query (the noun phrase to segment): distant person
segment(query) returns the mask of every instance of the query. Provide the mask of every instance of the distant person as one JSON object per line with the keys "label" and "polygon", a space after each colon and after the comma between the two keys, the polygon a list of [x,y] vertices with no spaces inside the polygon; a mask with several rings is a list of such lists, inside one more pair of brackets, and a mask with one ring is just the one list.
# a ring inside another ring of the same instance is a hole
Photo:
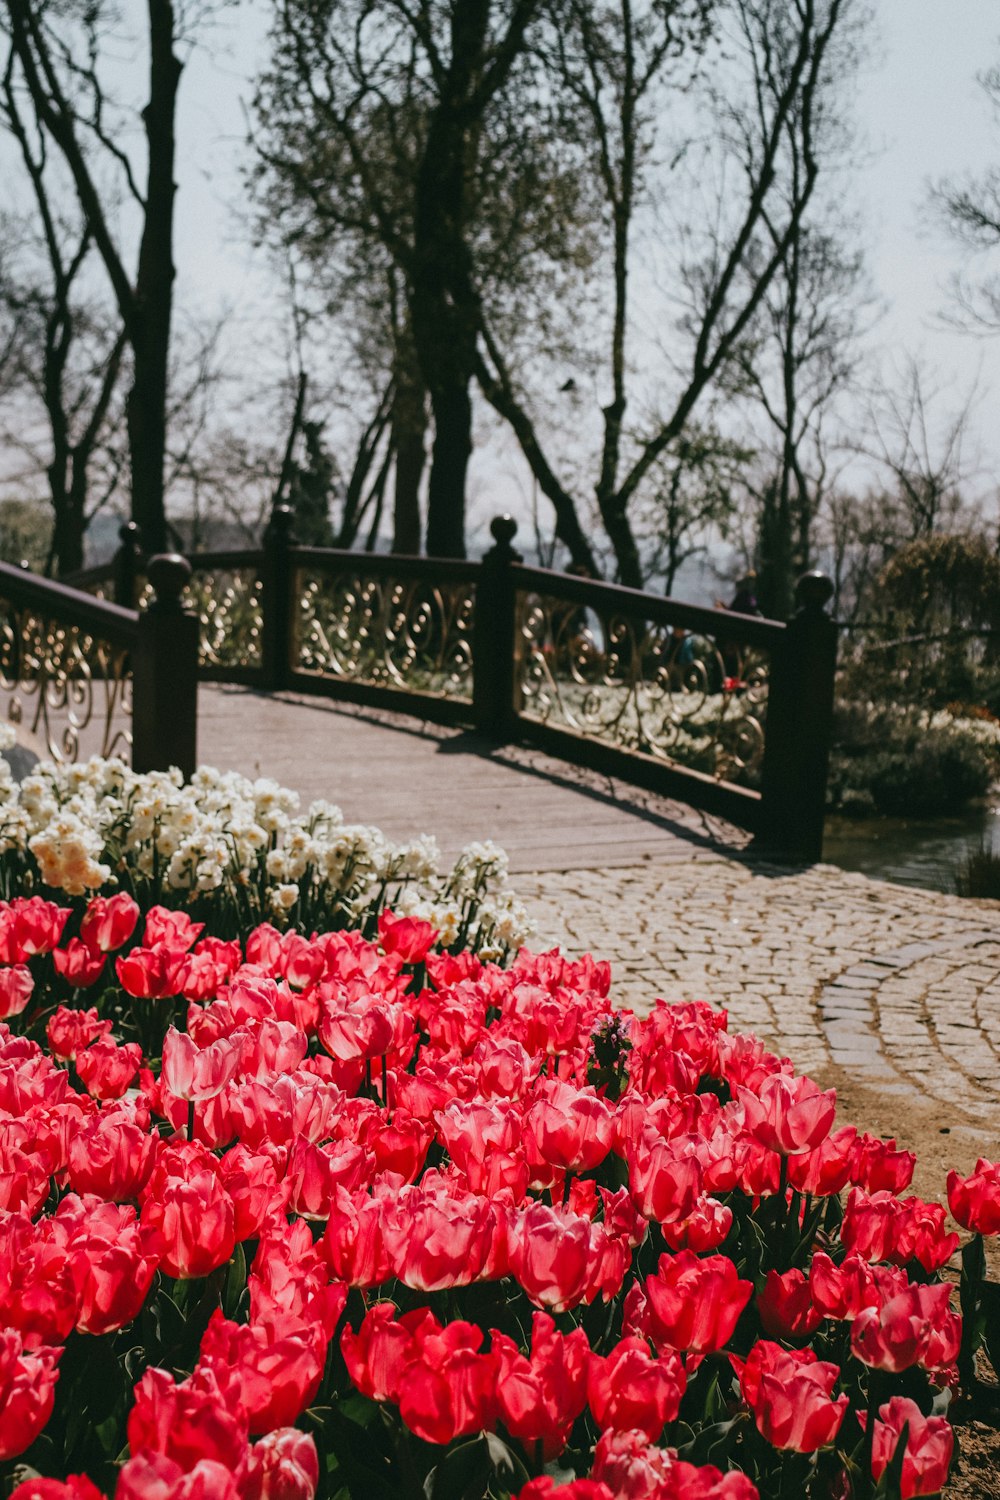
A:
{"label": "distant person", "polygon": [[757,576],[754,571],[750,571],[737,582],[737,590],[731,602],[727,607],[730,611],[748,615],[760,616],[761,612],[756,595]]}
{"label": "distant person", "polygon": [[[728,606],[721,606],[729,611],[746,615],[758,616],[762,614],[756,595],[757,575],[751,570],[740,578],[737,584],[736,592]],[[735,687],[742,682],[742,648],[740,644],[729,639],[720,638],[717,644],[723,662],[726,684]]]}

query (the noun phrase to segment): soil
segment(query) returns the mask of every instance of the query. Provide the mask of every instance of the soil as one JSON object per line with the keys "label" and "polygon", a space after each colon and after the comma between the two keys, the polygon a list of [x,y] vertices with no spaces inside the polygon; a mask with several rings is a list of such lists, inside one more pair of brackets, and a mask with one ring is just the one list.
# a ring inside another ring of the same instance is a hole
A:
{"label": "soil", "polygon": [[[850,1123],[884,1137],[895,1136],[900,1147],[914,1152],[918,1159],[911,1191],[928,1200],[945,1201],[947,1173],[953,1167],[964,1175],[971,1172],[979,1155],[996,1161],[1000,1155],[1000,1121],[992,1131],[980,1121],[946,1110],[937,1102],[925,1102],[864,1087],[838,1069],[815,1074],[825,1086],[835,1085],[838,1096],[838,1123]],[[1000,1385],[986,1358],[980,1354],[977,1372],[981,1386],[974,1406],[960,1404],[949,1414],[955,1428],[957,1453],[950,1482],[943,1493],[946,1500],[1000,1500]],[[1000,1242],[985,1242],[990,1278],[1000,1282]],[[967,1238],[961,1227],[950,1222],[950,1226]],[[951,1269],[957,1281],[958,1258]]]}

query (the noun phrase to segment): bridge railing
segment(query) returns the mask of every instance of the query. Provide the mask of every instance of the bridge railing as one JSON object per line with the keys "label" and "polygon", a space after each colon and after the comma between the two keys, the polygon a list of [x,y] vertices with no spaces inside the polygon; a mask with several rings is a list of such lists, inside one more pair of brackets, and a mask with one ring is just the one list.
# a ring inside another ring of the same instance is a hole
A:
{"label": "bridge railing", "polygon": [[[184,599],[199,622],[201,679],[240,682],[270,690],[291,689],[419,715],[427,720],[474,728],[497,742],[522,739],[565,759],[686,801],[745,827],[777,850],[814,860],[821,852],[837,631],[826,610],[833,586],[818,573],[800,580],[796,614],[785,624],[697,606],[599,581],[526,566],[512,546],[517,526],[507,517],[493,521],[494,545],[481,562],[360,553],[296,545],[288,508],[274,510],[261,550],[194,553]],[[147,588],[133,530],[126,526],[116,562],[87,581],[141,605]]]}
{"label": "bridge railing", "polygon": [[9,721],[24,728],[50,757],[68,762],[92,753],[130,757],[137,770],[163,769],[174,764],[189,775],[196,766],[196,715],[198,666],[197,621],[182,608],[180,594],[192,571],[184,558],[172,554],[151,558],[147,568],[150,598],[145,611],[127,608],[76,587],[38,577],[25,569],[0,563],[0,700]]}

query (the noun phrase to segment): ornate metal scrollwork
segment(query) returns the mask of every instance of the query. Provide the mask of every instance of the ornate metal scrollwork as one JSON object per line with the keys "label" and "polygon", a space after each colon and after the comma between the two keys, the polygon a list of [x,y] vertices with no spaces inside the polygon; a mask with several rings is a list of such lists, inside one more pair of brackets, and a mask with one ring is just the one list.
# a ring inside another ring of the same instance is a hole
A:
{"label": "ornate metal scrollwork", "polygon": [[86,753],[129,756],[131,744],[131,676],[128,652],[81,630],[5,600],[0,603],[0,693],[7,698],[7,717],[41,739],[53,760],[69,762],[80,758],[82,737]]}
{"label": "ornate metal scrollwork", "polygon": [[555,597],[520,593],[518,603],[518,678],[522,713],[537,720],[736,784],[757,786],[763,754],[768,680],[767,659],[731,641],[693,634],[620,613],[600,613]]}
{"label": "ornate metal scrollwork", "polygon": [[362,569],[334,575],[306,568],[297,570],[294,592],[298,602],[297,632],[294,657],[299,670],[338,679],[399,688],[428,695],[472,699],[472,629],[474,606],[474,585],[366,576]]}
{"label": "ornate metal scrollwork", "polygon": [[260,667],[262,659],[262,628],[261,583],[255,568],[235,568],[231,570],[217,568],[209,570],[197,570],[183,594],[183,603],[197,614],[200,624],[200,661],[202,666],[212,666],[223,669],[237,667]]}

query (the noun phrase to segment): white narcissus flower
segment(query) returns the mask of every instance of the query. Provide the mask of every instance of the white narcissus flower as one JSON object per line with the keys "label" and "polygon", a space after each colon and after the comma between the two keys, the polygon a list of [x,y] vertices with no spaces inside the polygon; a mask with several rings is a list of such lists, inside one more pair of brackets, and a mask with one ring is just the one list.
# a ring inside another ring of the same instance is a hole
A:
{"label": "white narcissus flower", "polygon": [[430,834],[396,845],[375,828],[346,824],[339,807],[319,800],[300,813],[298,795],[274,783],[202,766],[186,785],[177,772],[135,773],[119,759],[94,758],[71,766],[43,762],[18,787],[0,762],[0,851],[18,851],[35,859],[42,882],[75,895],[102,888],[129,870],[134,878],[159,881],[159,895],[202,893],[219,900],[259,901],[261,913],[287,914],[299,899],[303,883],[309,881],[311,915],[320,921],[324,911],[342,921],[364,921],[376,897],[394,910],[430,921],[448,944],[464,929],[492,949],[500,942],[514,947],[527,936],[523,912],[508,889],[506,855],[492,843],[469,846],[451,871],[439,871],[439,849]]}

